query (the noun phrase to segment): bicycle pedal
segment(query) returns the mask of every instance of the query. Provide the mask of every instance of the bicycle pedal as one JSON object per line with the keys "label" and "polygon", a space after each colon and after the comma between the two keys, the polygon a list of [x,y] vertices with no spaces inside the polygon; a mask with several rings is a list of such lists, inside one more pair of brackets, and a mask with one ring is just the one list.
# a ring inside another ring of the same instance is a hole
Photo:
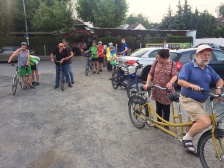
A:
{"label": "bicycle pedal", "polygon": [[148,121],[146,122],[149,127],[154,127],[154,124],[152,122]]}

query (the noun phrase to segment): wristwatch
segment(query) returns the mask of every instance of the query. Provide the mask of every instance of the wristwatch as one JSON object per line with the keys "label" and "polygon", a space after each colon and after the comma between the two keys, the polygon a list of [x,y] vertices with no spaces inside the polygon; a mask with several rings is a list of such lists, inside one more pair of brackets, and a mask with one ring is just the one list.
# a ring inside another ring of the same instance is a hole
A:
{"label": "wristwatch", "polygon": [[222,89],[222,87],[216,87],[216,89]]}

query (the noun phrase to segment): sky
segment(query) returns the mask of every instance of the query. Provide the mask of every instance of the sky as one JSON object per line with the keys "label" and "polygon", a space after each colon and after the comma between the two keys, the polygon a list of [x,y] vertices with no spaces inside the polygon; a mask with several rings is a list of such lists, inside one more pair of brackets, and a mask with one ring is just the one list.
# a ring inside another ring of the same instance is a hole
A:
{"label": "sky", "polygon": [[[129,12],[127,13],[128,15],[133,13],[137,14],[141,13],[148,18],[150,22],[161,22],[161,21],[163,17],[167,12],[169,5],[170,5],[173,12],[176,12],[177,10],[178,0],[126,0],[126,1],[129,5]],[[216,17],[217,17],[216,8],[222,3],[224,3],[224,0],[188,0],[188,4],[191,6],[192,10],[193,13],[197,7],[199,12],[203,12],[204,10],[208,10],[209,13]],[[180,0],[181,4],[184,5],[184,0]]]}

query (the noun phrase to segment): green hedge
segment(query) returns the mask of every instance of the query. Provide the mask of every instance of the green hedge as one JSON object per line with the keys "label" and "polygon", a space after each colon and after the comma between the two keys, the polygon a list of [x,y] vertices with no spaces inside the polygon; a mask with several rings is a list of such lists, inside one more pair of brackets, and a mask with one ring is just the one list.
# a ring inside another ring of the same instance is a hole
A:
{"label": "green hedge", "polygon": [[193,41],[193,37],[177,36],[171,36],[169,37],[164,37],[166,38],[160,37],[149,37],[145,38],[145,42],[148,43],[163,43],[163,40],[166,39],[166,42],[169,43],[183,43],[188,42],[192,43]]}
{"label": "green hedge", "polygon": [[[120,49],[122,45],[121,43],[121,39],[123,38],[115,37],[101,37],[103,38],[99,38],[95,39],[98,41],[96,42],[101,41],[102,41],[103,45],[108,45],[111,41],[114,45],[115,47],[116,43],[118,45],[118,49]],[[132,48],[136,48],[136,41],[137,41],[135,37],[126,37],[124,38],[126,42],[128,45],[128,47]]]}

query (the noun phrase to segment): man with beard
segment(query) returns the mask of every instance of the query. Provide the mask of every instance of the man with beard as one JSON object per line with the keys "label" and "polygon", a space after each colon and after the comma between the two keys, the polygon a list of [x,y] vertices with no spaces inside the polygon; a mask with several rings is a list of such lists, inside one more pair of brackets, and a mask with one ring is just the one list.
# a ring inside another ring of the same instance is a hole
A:
{"label": "man with beard", "polygon": [[[221,94],[221,89],[223,86],[223,81],[220,77],[208,64],[210,60],[212,49],[209,45],[199,45],[196,51],[196,58],[190,63],[185,64],[181,70],[178,79],[178,83],[181,87],[180,102],[184,110],[187,111],[190,120],[194,123],[189,129],[187,133],[183,138],[183,147],[189,152],[196,154],[197,152],[193,145],[192,139],[196,135],[211,125],[211,120],[209,116],[205,111],[205,102],[209,95],[202,94],[199,89],[203,88],[209,91],[209,86],[211,83],[216,84],[216,88],[215,93],[217,94]],[[220,101],[219,97],[217,101]]]}

